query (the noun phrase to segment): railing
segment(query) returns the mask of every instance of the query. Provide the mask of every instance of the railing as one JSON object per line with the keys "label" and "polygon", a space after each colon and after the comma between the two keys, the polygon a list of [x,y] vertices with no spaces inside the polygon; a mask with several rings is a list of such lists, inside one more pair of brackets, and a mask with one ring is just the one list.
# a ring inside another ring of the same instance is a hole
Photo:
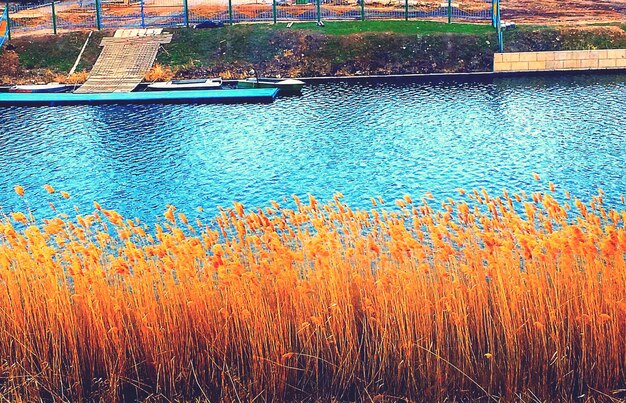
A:
{"label": "railing", "polygon": [[219,20],[227,23],[265,21],[275,22],[284,21],[357,20],[388,19],[416,19],[443,18],[449,22],[465,20],[491,20],[495,27],[494,4],[499,0],[67,0],[38,5],[11,4],[7,11],[8,26],[15,32],[40,31],[55,33],[59,30],[69,30],[81,28],[107,29],[112,28],[178,27],[201,23],[210,20]]}

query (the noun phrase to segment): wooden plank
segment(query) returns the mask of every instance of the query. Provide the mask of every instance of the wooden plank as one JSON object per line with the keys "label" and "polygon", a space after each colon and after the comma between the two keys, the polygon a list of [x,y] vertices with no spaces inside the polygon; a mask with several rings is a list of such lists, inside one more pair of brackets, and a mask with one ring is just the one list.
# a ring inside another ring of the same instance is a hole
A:
{"label": "wooden plank", "polygon": [[[101,45],[103,49],[91,72],[89,77],[85,84],[74,92],[79,93],[131,92],[142,80],[153,64],[161,44],[170,42],[172,38],[171,33],[157,36],[137,36],[131,37],[125,36],[129,30],[122,30],[121,37],[103,38]],[[137,35],[141,30],[133,30]]]}

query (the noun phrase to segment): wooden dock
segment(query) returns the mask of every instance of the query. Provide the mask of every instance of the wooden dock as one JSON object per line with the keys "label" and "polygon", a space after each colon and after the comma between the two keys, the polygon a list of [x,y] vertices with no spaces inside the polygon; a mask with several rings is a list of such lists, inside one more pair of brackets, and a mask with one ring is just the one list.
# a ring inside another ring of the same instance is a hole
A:
{"label": "wooden dock", "polygon": [[172,34],[162,34],[162,29],[134,29],[130,30],[117,30],[115,36],[103,38],[101,44],[103,49],[86,82],[74,92],[79,94],[123,92],[131,92],[139,85],[152,66],[157,55],[160,45],[171,42]]}

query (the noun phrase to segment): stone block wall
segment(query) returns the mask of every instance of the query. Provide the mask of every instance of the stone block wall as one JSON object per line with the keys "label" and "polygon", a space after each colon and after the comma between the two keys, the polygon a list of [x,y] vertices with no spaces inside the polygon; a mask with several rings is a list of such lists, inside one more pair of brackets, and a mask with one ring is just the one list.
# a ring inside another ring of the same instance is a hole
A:
{"label": "stone block wall", "polygon": [[494,56],[494,72],[518,72],[541,71],[597,70],[616,69],[626,69],[626,49],[615,49],[613,50],[591,50],[569,51],[535,52],[497,53]]}

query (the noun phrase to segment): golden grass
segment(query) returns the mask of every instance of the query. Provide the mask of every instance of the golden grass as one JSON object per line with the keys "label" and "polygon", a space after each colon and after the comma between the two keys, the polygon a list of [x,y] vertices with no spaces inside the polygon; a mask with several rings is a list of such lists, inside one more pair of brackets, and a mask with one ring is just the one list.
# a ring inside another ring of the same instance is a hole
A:
{"label": "golden grass", "polygon": [[[601,193],[589,203],[558,204],[550,192],[494,197],[480,191],[445,202],[435,209],[429,195],[418,203],[407,197],[390,207],[375,199],[371,210],[350,209],[339,196],[324,205],[311,198],[292,209],[273,203],[265,209],[245,209],[239,202],[208,223],[190,222],[172,206],[166,210],[162,223],[151,230],[95,203],[94,214],[37,221],[27,212],[14,212],[0,222],[0,393],[9,400],[176,399],[227,401],[318,399],[393,401],[400,399],[427,401],[446,399],[571,400],[581,395],[600,399],[617,398],[626,381],[626,212],[604,209]],[[70,195],[46,186],[47,192],[62,205]],[[27,199],[30,191],[15,187]]]}
{"label": "golden grass", "polygon": [[149,82],[164,81],[169,81],[174,78],[175,74],[170,67],[165,67],[157,63],[145,74],[144,80]]}
{"label": "golden grass", "polygon": [[87,71],[81,71],[70,74],[72,75],[59,74],[54,78],[54,82],[69,84],[81,84],[88,80],[89,74]]}

